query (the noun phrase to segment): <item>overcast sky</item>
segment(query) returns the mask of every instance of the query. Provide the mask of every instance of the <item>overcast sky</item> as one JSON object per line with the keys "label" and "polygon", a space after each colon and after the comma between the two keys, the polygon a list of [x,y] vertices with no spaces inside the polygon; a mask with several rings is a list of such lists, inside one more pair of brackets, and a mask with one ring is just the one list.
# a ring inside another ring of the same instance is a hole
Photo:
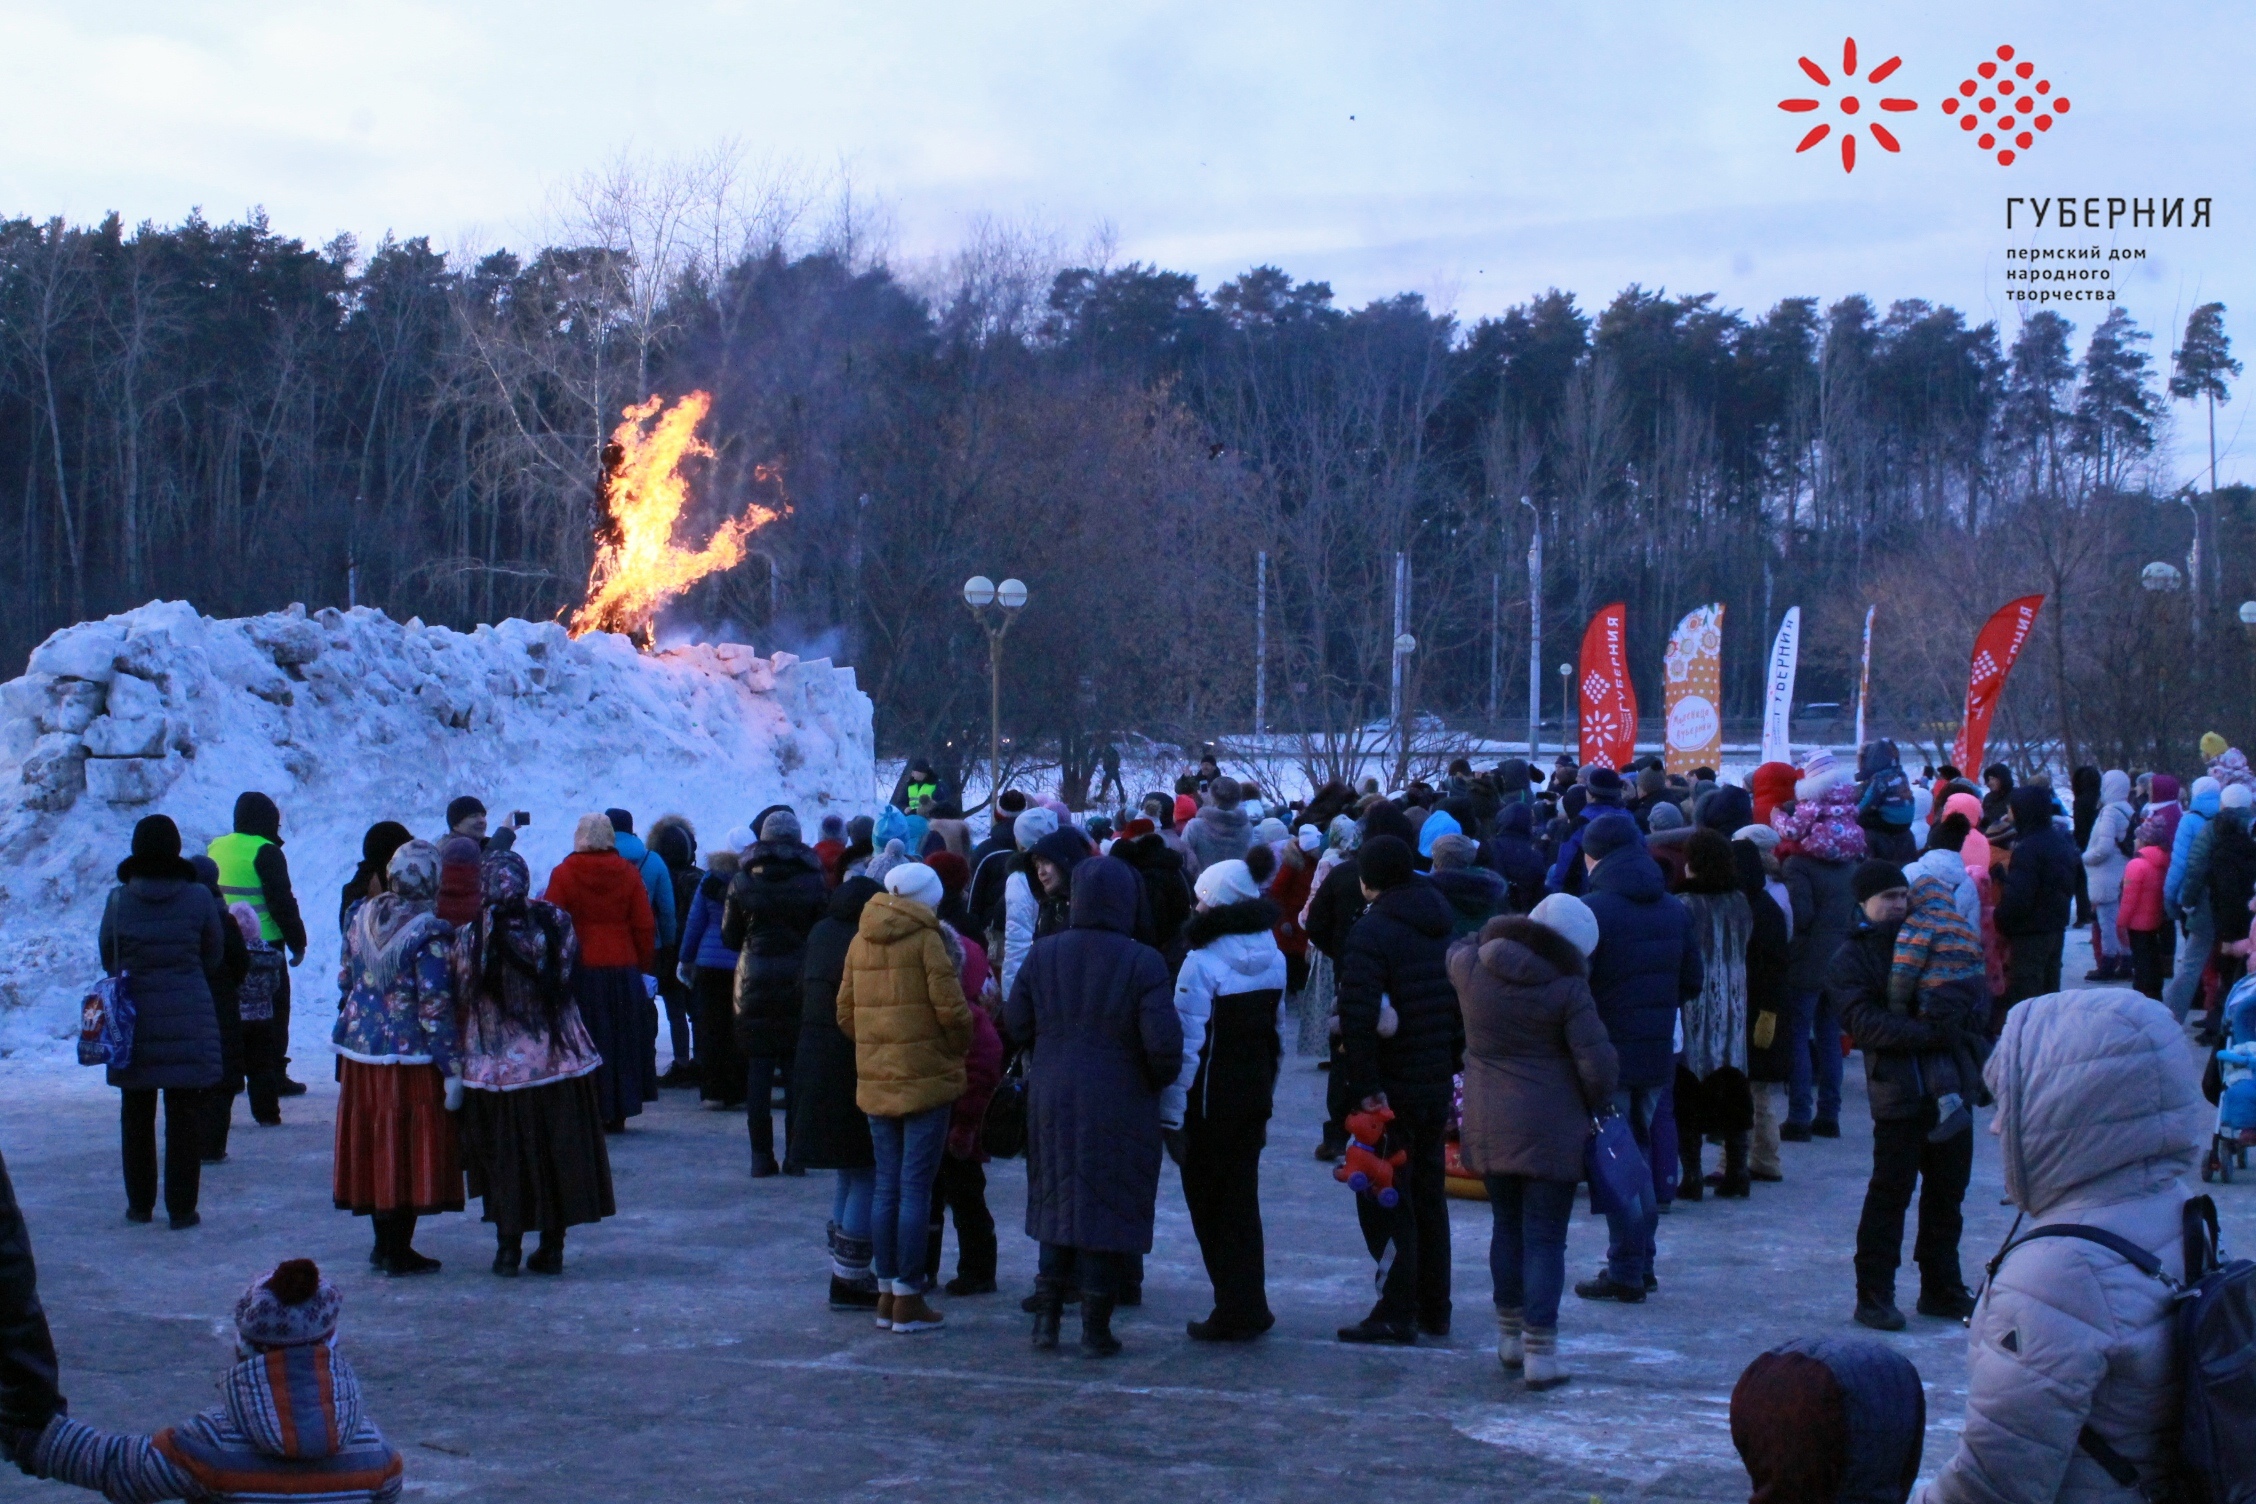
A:
{"label": "overcast sky", "polygon": [[[1072,248],[1109,226],[1116,255],[1196,272],[1206,286],[1262,261],[1329,282],[1349,303],[1413,289],[1471,319],[1557,284],[1596,307],[1628,282],[1716,294],[1753,312],[1786,295],[1928,297],[2013,329],[2004,251],[2030,243],[2147,248],[2113,283],[2163,366],[2193,305],[2222,299],[2238,346],[2255,343],[2248,79],[2256,57],[2256,9],[2244,4],[1775,4],[1289,3],[967,0],[946,4],[689,0],[663,5],[556,0],[357,0],[352,4],[0,0],[0,213],[231,218],[257,205],[291,235],[427,234],[448,247],[535,243],[559,183],[630,150],[687,156],[734,137],[753,154],[823,175],[842,165],[882,204],[902,259],[942,252],[982,216],[1045,227]],[[2010,168],[1977,149],[1937,107],[2000,43],[2013,46],[2073,107]],[[2212,197],[2211,229],[2006,232],[2006,195]],[[1882,116],[1904,147],[1889,156],[1861,129],[1857,170],[1844,174],[1834,138],[1799,156],[1792,148],[1815,118],[1868,127],[1879,94],[1915,98],[1917,111]],[[2256,478],[2253,392],[2219,412],[2223,479]],[[1902,67],[1876,90],[1840,79],[1841,45],[1855,36],[1861,73],[1898,54]],[[2206,430],[2180,406],[2176,478],[2191,480]],[[1821,98],[1818,115],[1782,114],[1788,96]],[[1835,80],[1820,89],[1795,64],[1805,53]],[[2105,309],[2065,309],[2082,331]]]}

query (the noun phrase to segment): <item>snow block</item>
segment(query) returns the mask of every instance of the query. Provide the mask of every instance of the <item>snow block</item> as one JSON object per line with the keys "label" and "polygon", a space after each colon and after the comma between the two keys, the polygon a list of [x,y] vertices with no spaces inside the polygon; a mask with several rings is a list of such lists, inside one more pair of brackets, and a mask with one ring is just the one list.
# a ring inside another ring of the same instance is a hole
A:
{"label": "snow block", "polygon": [[162,716],[122,719],[113,714],[97,718],[85,729],[84,742],[89,755],[98,759],[135,759],[163,755],[167,723]]}
{"label": "snow block", "polygon": [[23,764],[24,802],[28,807],[47,812],[58,812],[69,809],[85,786],[84,764],[88,755],[83,741],[76,735],[57,733],[38,737]]}
{"label": "snow block", "polygon": [[179,762],[159,755],[149,757],[93,758],[84,763],[85,792],[92,798],[114,805],[138,805],[153,802],[169,788],[179,775]]}
{"label": "snow block", "polygon": [[30,655],[30,672],[107,683],[115,674],[115,658],[124,645],[125,629],[114,620],[87,623],[57,631]]}
{"label": "snow block", "polygon": [[81,734],[103,710],[104,698],[102,684],[84,678],[60,678],[51,681],[44,706],[38,716],[38,725],[44,733]]}
{"label": "snow block", "polygon": [[270,654],[276,664],[284,667],[301,666],[319,658],[327,645],[325,634],[319,626],[301,616],[272,615],[253,619],[248,624],[252,640]]}

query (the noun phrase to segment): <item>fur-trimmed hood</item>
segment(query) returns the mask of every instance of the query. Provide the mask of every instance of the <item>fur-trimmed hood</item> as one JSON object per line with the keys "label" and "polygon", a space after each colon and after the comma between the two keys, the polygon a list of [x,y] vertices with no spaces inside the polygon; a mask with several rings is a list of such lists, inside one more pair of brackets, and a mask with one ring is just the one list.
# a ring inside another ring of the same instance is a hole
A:
{"label": "fur-trimmed hood", "polygon": [[1491,920],[1480,932],[1478,942],[1481,966],[1506,985],[1514,987],[1538,987],[1559,977],[1586,976],[1587,964],[1577,947],[1560,933],[1525,916],[1502,916]]}
{"label": "fur-trimmed hood", "polygon": [[1277,906],[1266,898],[1255,898],[1194,912],[1185,926],[1185,937],[1190,949],[1204,948],[1225,936],[1269,933],[1282,918]]}

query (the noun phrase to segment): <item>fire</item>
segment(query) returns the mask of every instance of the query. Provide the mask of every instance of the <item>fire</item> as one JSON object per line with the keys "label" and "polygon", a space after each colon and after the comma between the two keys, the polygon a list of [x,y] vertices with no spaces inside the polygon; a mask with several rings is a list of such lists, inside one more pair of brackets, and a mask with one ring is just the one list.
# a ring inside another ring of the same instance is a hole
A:
{"label": "fire", "polygon": [[574,637],[592,631],[618,631],[646,644],[656,614],[664,604],[706,576],[735,566],[745,557],[745,538],[782,515],[778,510],[756,504],[724,523],[700,549],[683,548],[674,543],[675,530],[690,494],[680,468],[686,458],[713,456],[713,449],[695,433],[710,410],[711,395],[698,390],[667,409],[658,395],[626,409],[607,449],[586,603],[573,614],[569,628]]}

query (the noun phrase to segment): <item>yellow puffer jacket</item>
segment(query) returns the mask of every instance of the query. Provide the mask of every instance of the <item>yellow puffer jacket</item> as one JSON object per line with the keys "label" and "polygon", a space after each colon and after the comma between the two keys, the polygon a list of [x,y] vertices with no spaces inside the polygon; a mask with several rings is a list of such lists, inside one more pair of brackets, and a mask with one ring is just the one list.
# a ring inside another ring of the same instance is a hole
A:
{"label": "yellow puffer jacket", "polygon": [[955,1102],[966,1088],[965,1056],[972,1038],[972,1024],[957,972],[933,909],[888,892],[870,897],[848,950],[836,1004],[838,1027],[856,1046],[857,1106],[872,1116],[903,1117]]}

